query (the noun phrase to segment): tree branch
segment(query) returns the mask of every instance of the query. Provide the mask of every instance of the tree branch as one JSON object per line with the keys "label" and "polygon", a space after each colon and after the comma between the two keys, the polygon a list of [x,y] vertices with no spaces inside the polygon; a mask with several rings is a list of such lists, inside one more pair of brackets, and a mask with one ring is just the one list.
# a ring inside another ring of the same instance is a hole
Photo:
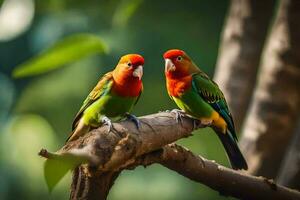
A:
{"label": "tree branch", "polygon": [[113,130],[108,133],[106,126],[95,129],[77,140],[67,143],[58,153],[63,154],[68,153],[72,153],[84,155],[89,158],[93,165],[98,167],[98,170],[107,171],[116,171],[124,165],[128,165],[129,163],[134,162],[135,158],[146,153],[156,150],[181,138],[190,136],[195,126],[200,127],[205,127],[197,121],[188,117],[182,117],[179,123],[176,122],[174,113],[161,112],[161,113],[145,116],[139,118],[142,125],[138,131],[131,121],[123,121],[113,124]]}
{"label": "tree branch", "polygon": [[[201,182],[223,194],[245,199],[252,197],[257,200],[261,197],[268,197],[286,199],[300,199],[300,193],[277,185],[270,181],[264,179],[246,175],[226,168],[193,154],[187,150],[176,145],[168,145],[183,137],[190,136],[197,122],[189,117],[182,117],[181,123],[176,122],[174,114],[165,112],[141,117],[140,120],[142,125],[139,131],[135,128],[134,124],[128,121],[124,121],[113,124],[114,130],[108,133],[106,127],[101,127],[92,131],[75,141],[67,143],[57,154],[70,154],[83,156],[88,158],[88,164],[83,164],[74,170],[73,177],[73,182],[71,188],[71,199],[106,199],[108,192],[121,171],[125,169],[133,169],[138,165],[142,165],[146,166],[155,163],[159,163],[197,182]],[[197,127],[205,127],[201,124],[197,124]],[[50,155],[44,152],[42,155]],[[262,193],[261,195],[256,193]]]}
{"label": "tree branch", "polygon": [[146,165],[153,163],[159,163],[168,168],[175,171],[184,176],[194,181],[202,183],[215,190],[220,192],[221,195],[231,196],[242,199],[270,199],[275,200],[296,199],[300,199],[300,193],[282,186],[277,185],[273,180],[270,180],[263,177],[257,177],[244,174],[241,172],[226,168],[214,162],[193,154],[193,153],[186,149],[175,144],[165,146],[161,151],[148,154],[137,160],[137,164]]}

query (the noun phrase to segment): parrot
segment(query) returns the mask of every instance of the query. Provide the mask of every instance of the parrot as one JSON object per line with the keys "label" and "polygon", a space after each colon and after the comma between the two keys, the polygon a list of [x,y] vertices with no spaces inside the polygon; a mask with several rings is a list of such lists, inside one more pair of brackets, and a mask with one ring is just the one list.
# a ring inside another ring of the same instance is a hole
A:
{"label": "parrot", "polygon": [[223,93],[215,82],[209,78],[209,76],[202,71],[183,50],[176,49],[172,49],[165,52],[163,55],[165,62],[165,72],[167,92],[171,98],[181,110],[175,109],[176,116],[184,113],[198,120],[202,123],[210,126],[216,132],[224,147],[231,165],[233,169],[238,170],[243,169],[247,170],[248,168],[247,163],[237,144],[238,139],[236,135],[233,118],[230,112]]}
{"label": "parrot", "polygon": [[125,118],[125,117],[134,122],[138,129],[140,126],[140,122],[135,116],[130,114],[130,112],[139,99],[143,90],[143,86],[142,82],[144,59],[140,54],[128,54],[121,57],[114,70],[107,73],[102,77],[100,79],[97,84],[84,101],[80,109],[76,115],[72,125],[72,132],[66,142],[75,140],[87,133],[90,129],[96,128],[102,125],[108,125],[108,131],[110,131],[112,127],[112,120],[119,120]]}

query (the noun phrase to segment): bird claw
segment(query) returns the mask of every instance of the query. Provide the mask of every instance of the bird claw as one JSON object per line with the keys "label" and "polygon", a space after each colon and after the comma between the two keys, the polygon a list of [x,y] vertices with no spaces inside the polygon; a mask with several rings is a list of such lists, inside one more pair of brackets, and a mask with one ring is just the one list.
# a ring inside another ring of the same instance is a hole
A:
{"label": "bird claw", "polygon": [[184,111],[178,109],[174,109],[170,111],[168,111],[166,112],[175,113],[175,119],[178,124],[179,122],[182,123],[182,118],[184,115]]}
{"label": "bird claw", "polygon": [[108,132],[109,132],[113,129],[113,125],[112,122],[108,117],[104,116],[105,117],[102,117],[101,121],[103,125],[109,126],[108,127]]}
{"label": "bird claw", "polygon": [[126,118],[134,123],[137,129],[139,130],[141,126],[141,122],[140,121],[136,116],[129,113],[125,113]]}

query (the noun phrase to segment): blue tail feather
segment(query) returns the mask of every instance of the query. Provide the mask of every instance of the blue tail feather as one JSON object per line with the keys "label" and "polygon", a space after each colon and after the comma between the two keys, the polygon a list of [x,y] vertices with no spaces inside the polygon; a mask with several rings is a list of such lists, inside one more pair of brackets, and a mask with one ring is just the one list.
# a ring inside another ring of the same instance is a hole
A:
{"label": "blue tail feather", "polygon": [[227,132],[225,134],[220,132],[216,130],[217,134],[221,141],[225,149],[230,162],[233,169],[243,169],[247,170],[248,169],[248,165],[239,148],[236,140],[232,135],[228,129]]}

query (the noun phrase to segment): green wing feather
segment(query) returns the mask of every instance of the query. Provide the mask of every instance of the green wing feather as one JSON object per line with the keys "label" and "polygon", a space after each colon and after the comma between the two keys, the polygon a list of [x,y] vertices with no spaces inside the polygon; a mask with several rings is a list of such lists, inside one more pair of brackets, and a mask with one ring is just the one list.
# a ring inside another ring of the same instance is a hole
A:
{"label": "green wing feather", "polygon": [[83,113],[90,105],[96,101],[103,95],[109,91],[112,86],[113,81],[112,72],[108,72],[102,77],[94,88],[87,97],[83,103],[83,104],[79,111],[76,115],[72,125],[72,130],[76,130],[75,129]]}
{"label": "green wing feather", "polygon": [[136,105],[140,98],[143,91],[143,84],[142,87],[138,97],[137,98],[134,104],[135,105]]}
{"label": "green wing feather", "polygon": [[233,135],[234,138],[237,139],[235,132],[234,123],[230,112],[224,96],[222,92],[219,88],[217,84],[212,80],[203,72],[201,72],[193,74],[192,85],[194,90],[195,89],[202,98],[210,105],[223,117],[227,124],[228,128]]}

